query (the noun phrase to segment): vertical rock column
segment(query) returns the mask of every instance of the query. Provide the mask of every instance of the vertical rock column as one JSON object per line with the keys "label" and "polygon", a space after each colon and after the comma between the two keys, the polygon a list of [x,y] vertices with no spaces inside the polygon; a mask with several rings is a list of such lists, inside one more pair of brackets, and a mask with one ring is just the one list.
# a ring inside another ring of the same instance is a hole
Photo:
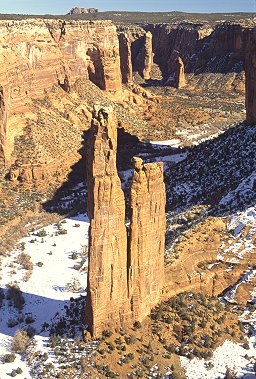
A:
{"label": "vertical rock column", "polygon": [[166,198],[164,181],[163,180],[163,163],[157,163],[143,164],[141,158],[134,158],[134,172],[131,189],[131,215],[130,236],[128,256],[128,270],[129,276],[128,283],[133,319],[142,321],[145,316],[149,314],[151,310],[159,301],[164,283],[164,260],[165,238],[166,225],[165,210]]}
{"label": "vertical rock column", "polygon": [[246,121],[250,123],[256,123],[256,35],[254,34],[248,44],[247,49],[245,61],[245,85],[246,91],[245,95],[246,117]]}
{"label": "vertical rock column", "polygon": [[110,92],[116,92],[122,90],[122,84],[120,64],[119,46],[115,45],[110,48],[100,52],[100,59],[101,65],[103,72],[103,83],[101,87],[103,89]]}
{"label": "vertical rock column", "polygon": [[185,74],[184,65],[184,64],[181,58],[179,56],[177,59],[177,63],[176,80],[176,86],[177,88],[181,88],[185,86],[186,86]]}
{"label": "vertical rock column", "polygon": [[132,83],[133,79],[132,66],[131,45],[131,41],[129,39],[128,35],[125,33],[120,33],[118,37],[119,37],[119,46],[120,56],[121,68],[122,80],[124,84],[131,83]]}
{"label": "vertical rock column", "polygon": [[125,202],[120,180],[117,173],[116,164],[117,136],[116,122],[113,117],[112,108],[103,108],[95,106],[93,112],[93,116],[87,152],[88,215],[90,220],[89,239],[89,250],[88,293],[86,308],[86,319],[89,326],[89,330],[93,336],[99,336],[104,329],[123,326],[128,309],[127,274],[127,237],[125,223]]}
{"label": "vertical rock column", "polygon": [[2,86],[0,86],[0,167],[4,165],[5,163],[5,151],[7,122],[7,109],[5,100],[4,95],[4,90]]}
{"label": "vertical rock column", "polygon": [[154,54],[153,53],[152,36],[151,32],[146,32],[145,36],[144,53],[143,72],[143,77],[145,80],[149,80],[150,79],[150,75],[153,63],[153,58]]}

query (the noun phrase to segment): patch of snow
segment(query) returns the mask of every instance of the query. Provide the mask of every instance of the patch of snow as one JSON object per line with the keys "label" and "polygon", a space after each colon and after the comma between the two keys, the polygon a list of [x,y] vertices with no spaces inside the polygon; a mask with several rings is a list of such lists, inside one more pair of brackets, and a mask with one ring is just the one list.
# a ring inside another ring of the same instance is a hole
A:
{"label": "patch of snow", "polygon": [[[67,218],[56,224],[50,225],[35,231],[28,236],[20,240],[16,248],[7,256],[2,259],[0,285],[6,293],[9,282],[16,282],[23,294],[25,302],[22,312],[8,305],[8,299],[3,301],[0,316],[0,356],[10,353],[12,337],[17,329],[21,329],[28,326],[25,321],[26,316],[31,315],[34,321],[31,325],[36,331],[34,340],[37,348],[47,352],[48,331],[41,327],[45,323],[49,323],[57,316],[65,314],[65,308],[69,303],[71,297],[75,298],[85,291],[87,281],[86,258],[80,269],[81,260],[84,255],[84,249],[88,242],[88,232],[89,222],[87,216],[82,213],[74,217]],[[23,375],[18,375],[20,379],[33,377],[29,374],[29,367],[20,355],[16,354],[15,362],[0,365],[0,379],[9,379],[11,370],[20,367],[23,371]],[[23,250],[29,256],[33,265],[33,269],[28,281],[24,280],[27,272],[17,261]],[[76,281],[81,283],[81,289],[78,293],[67,284]],[[6,324],[10,318],[19,320],[18,324],[11,328]],[[43,237],[38,236],[44,230]]]}

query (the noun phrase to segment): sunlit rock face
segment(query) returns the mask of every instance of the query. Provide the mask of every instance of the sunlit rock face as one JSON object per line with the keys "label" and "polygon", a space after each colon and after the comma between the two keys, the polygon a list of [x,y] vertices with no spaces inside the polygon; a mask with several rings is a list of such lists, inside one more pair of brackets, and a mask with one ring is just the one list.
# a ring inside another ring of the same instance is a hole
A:
{"label": "sunlit rock face", "polygon": [[134,158],[134,172],[131,189],[131,200],[130,211],[131,223],[129,229],[125,226],[125,201],[116,167],[117,135],[117,124],[111,108],[102,108],[95,105],[87,151],[88,216],[90,220],[89,241],[89,264],[87,292],[88,293],[85,313],[89,331],[94,336],[99,336],[104,330],[123,327],[137,320],[141,321],[159,301],[164,283],[164,255],[166,223],[165,218],[165,186],[163,180],[163,163],[143,164],[140,158]]}
{"label": "sunlit rock face", "polygon": [[90,80],[103,90],[112,92],[119,91],[122,85],[120,67],[119,44],[115,26],[109,21],[74,21],[29,19],[20,21],[0,21],[0,83],[1,87],[0,104],[0,165],[10,162],[15,137],[21,134],[26,121],[26,116],[31,113],[31,100],[36,99],[42,99],[45,95],[45,91],[51,89],[53,85],[58,85],[68,92],[72,84],[79,78],[85,78]]}

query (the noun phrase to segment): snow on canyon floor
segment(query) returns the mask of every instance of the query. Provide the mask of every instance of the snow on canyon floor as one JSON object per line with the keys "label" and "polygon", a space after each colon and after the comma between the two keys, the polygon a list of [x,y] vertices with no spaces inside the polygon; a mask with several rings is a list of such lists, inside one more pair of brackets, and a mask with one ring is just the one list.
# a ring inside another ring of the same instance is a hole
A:
{"label": "snow on canyon floor", "polygon": [[[49,331],[43,329],[46,324],[50,325],[52,321],[62,315],[71,298],[75,298],[84,293],[87,282],[87,261],[85,257],[86,246],[88,242],[88,218],[84,215],[79,215],[75,217],[65,219],[60,222],[32,232],[17,244],[17,248],[2,259],[0,272],[1,278],[0,283],[5,299],[2,304],[0,316],[0,356],[10,353],[12,339],[17,329],[27,328],[29,326],[34,328],[35,335],[34,339],[38,349],[44,352],[49,351],[47,347]],[[17,376],[21,379],[31,377],[28,366],[21,358],[18,353],[14,362],[0,365],[0,379],[8,379],[13,369],[21,368],[23,372]],[[23,294],[25,302],[23,307],[15,308],[7,299],[8,285],[18,285]],[[31,258],[32,266],[29,262],[29,255]]]}
{"label": "snow on canyon floor", "polygon": [[[250,307],[246,307],[240,318],[244,325],[248,338],[248,349],[244,349],[243,345],[226,340],[223,345],[217,348],[213,353],[213,357],[209,360],[194,358],[190,360],[185,357],[181,357],[181,363],[186,373],[187,379],[213,379],[224,378],[227,368],[231,369],[235,373],[237,378],[251,379],[256,378],[254,367],[256,359],[256,312],[255,308],[256,300],[256,287],[251,294]],[[225,260],[230,262],[231,266],[239,263],[246,253],[256,253],[255,241],[256,237],[256,206],[249,208],[242,212],[237,212],[231,216],[227,226],[233,237],[229,239],[227,244],[223,244],[219,253],[219,261]],[[247,269],[241,280],[227,291],[224,296],[224,300],[233,303],[237,289],[241,284],[250,282],[256,276],[256,267],[254,266]]]}
{"label": "snow on canyon floor", "polygon": [[[16,376],[21,379],[42,378],[41,372],[29,360],[36,351],[40,351],[45,359],[44,364],[52,365],[56,368],[61,367],[52,349],[49,345],[49,336],[51,325],[56,325],[66,315],[66,311],[73,299],[78,299],[81,294],[85,295],[87,280],[87,250],[89,221],[84,213],[73,217],[68,217],[59,222],[37,230],[33,230],[33,225],[28,225],[29,235],[18,242],[15,249],[9,253],[1,252],[0,279],[0,336],[0,358],[11,352],[11,347],[14,334],[19,329],[33,329],[33,344],[29,348],[29,353],[24,356],[15,353],[15,362],[0,364],[0,379],[9,379],[13,371],[21,367],[22,373]],[[244,349],[243,345],[227,340],[213,352],[213,357],[209,360],[194,358],[190,360],[181,356],[181,363],[188,379],[224,379],[227,367],[237,373],[237,377],[248,379],[256,378],[254,371],[254,365],[256,358],[256,313],[255,309],[256,299],[256,288],[251,293],[251,307],[246,307],[241,318],[248,336],[248,349]],[[230,237],[220,248],[218,256],[219,262],[223,261],[230,262],[230,267],[240,262],[247,253],[255,253],[256,227],[256,206],[252,206],[243,211],[233,213],[230,217],[227,227],[230,232]],[[251,192],[255,176],[253,174],[239,186],[222,199],[221,204],[233,203],[238,200],[240,192],[244,199],[248,191]],[[249,267],[242,279],[225,293],[223,301],[227,301],[233,304],[236,291],[239,285],[251,281],[256,275],[256,267]],[[86,190],[84,184],[80,183],[71,194],[61,199],[63,209],[72,204],[80,196],[84,197]],[[150,161],[164,161],[166,166],[180,162],[187,157],[186,151],[158,157],[151,157]],[[10,288],[16,285],[19,287],[24,299],[24,306],[14,306],[13,300],[10,296]],[[133,170],[126,170],[121,173],[124,185],[128,185]],[[163,151],[165,147],[159,144],[158,149]],[[164,140],[162,144],[169,146]],[[174,145],[171,140],[169,145]]]}

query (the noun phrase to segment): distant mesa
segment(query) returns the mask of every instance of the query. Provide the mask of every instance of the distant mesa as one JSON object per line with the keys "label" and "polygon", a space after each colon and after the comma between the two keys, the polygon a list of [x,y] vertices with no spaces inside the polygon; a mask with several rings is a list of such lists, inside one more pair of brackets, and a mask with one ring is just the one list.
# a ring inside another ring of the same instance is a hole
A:
{"label": "distant mesa", "polygon": [[85,8],[76,7],[72,8],[69,12],[68,15],[75,15],[84,14],[97,13],[98,11],[98,9],[94,8]]}

